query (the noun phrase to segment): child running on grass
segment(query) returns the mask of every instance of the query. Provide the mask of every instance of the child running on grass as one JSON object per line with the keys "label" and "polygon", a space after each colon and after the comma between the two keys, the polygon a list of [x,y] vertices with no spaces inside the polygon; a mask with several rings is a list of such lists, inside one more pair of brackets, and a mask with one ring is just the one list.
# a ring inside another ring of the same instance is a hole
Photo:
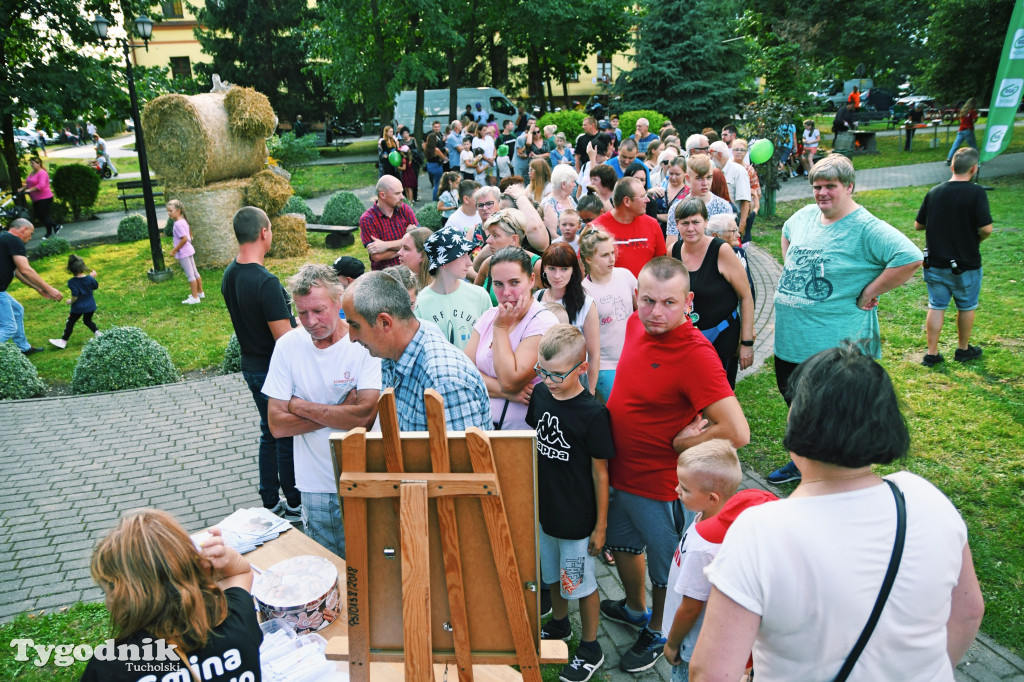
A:
{"label": "child running on grass", "polygon": [[62,338],[56,339],[49,339],[50,343],[60,349],[65,349],[78,319],[82,318],[84,323],[97,337],[102,336],[92,318],[97,306],[92,292],[98,288],[95,271],[88,271],[83,259],[75,254],[70,254],[66,268],[73,276],[67,283],[71,296],[69,302],[71,306],[69,315]]}
{"label": "child running on grass", "polygon": [[174,221],[173,230],[173,242],[175,246],[170,252],[178,261],[188,280],[190,287],[190,295],[181,303],[189,305],[198,304],[205,296],[201,278],[196,267],[194,259],[195,250],[192,242],[190,229],[185,216],[182,203],[178,199],[173,199],[168,202],[166,207],[169,218]]}
{"label": "child running on grass", "polygon": [[560,680],[567,682],[586,682],[604,662],[604,655],[596,638],[600,615],[600,605],[593,557],[600,553],[604,544],[607,524],[608,488],[607,460],[614,455],[608,410],[583,387],[579,377],[587,371],[585,339],[576,327],[566,324],[550,327],[540,342],[535,372],[544,380],[533,389],[525,422],[537,429],[538,495],[540,528],[539,544],[542,581],[550,586],[553,618],[542,627],[541,639],[568,639],[572,634],[568,611],[568,599],[578,599],[582,625],[581,642],[570,661],[561,671]]}

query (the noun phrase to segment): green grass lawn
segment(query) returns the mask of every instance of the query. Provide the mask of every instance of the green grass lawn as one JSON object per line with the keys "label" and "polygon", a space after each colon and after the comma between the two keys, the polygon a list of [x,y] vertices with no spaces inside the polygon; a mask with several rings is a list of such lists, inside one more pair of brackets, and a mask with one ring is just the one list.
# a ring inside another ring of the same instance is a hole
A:
{"label": "green grass lawn", "polygon": [[0,626],[0,640],[5,644],[4,650],[0,655],[0,679],[24,682],[71,682],[79,679],[86,666],[86,662],[76,662],[70,666],[55,666],[52,657],[46,666],[38,667],[31,661],[37,656],[32,649],[27,650],[30,661],[21,662],[14,660],[16,649],[5,646],[11,641],[18,638],[28,638],[39,644],[85,644],[96,646],[110,636],[109,617],[104,604],[78,604],[51,614],[32,613],[20,615],[10,622]]}
{"label": "green grass lawn", "polygon": [[[907,285],[884,296],[879,307],[884,364],[903,403],[912,438],[911,456],[901,465],[882,469],[906,468],[932,481],[949,496],[966,520],[975,561],[987,605],[982,630],[1015,652],[1024,654],[1024,552],[1020,551],[1024,528],[1024,380],[1024,224],[1019,198],[1024,192],[1024,177],[1016,176],[985,181],[996,188],[989,195],[995,228],[992,237],[982,245],[985,277],[972,341],[986,349],[983,359],[963,365],[952,361],[955,344],[955,312],[948,315],[939,346],[948,361],[932,370],[919,365],[925,346],[926,289],[919,273]],[[776,389],[774,375],[770,367],[739,383],[736,392],[751,424],[751,444],[741,452],[742,460],[764,476],[788,460],[781,442],[787,409]],[[923,246],[923,234],[912,229],[926,186],[856,193],[857,201]],[[779,230],[785,219],[807,202],[789,202],[778,205],[778,216],[755,230],[755,243],[780,257]]]}

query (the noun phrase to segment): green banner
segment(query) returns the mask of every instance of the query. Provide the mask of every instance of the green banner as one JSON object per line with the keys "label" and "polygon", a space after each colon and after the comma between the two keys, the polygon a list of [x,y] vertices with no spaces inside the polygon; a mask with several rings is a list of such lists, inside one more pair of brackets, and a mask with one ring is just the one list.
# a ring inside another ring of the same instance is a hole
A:
{"label": "green banner", "polygon": [[995,81],[980,157],[981,162],[988,161],[1004,151],[1010,143],[1017,111],[1024,91],[1024,0],[1016,0]]}

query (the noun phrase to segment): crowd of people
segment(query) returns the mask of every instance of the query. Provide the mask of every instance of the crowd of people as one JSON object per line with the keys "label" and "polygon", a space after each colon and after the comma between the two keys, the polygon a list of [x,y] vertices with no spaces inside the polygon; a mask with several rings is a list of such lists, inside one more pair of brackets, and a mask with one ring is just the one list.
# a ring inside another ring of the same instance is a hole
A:
{"label": "crowd of people", "polygon": [[[224,272],[221,288],[241,350],[242,372],[260,416],[259,491],[265,508],[301,523],[311,538],[344,558],[347,549],[328,435],[357,427],[375,428],[377,401],[383,389],[394,388],[400,430],[426,430],[423,390],[433,388],[444,398],[447,428],[536,431],[540,562],[545,591],[543,639],[570,637],[569,601],[579,600],[582,637],[560,679],[587,681],[606,659],[595,634],[602,618],[637,630],[635,642],[618,654],[620,669],[641,673],[665,656],[673,666],[673,679],[737,680],[752,660],[759,679],[834,679],[841,668],[853,668],[853,679],[953,679],[953,668],[978,630],[983,606],[963,522],[949,501],[929,483],[907,472],[879,478],[870,468],[905,456],[910,441],[891,382],[880,364],[879,298],[908,281],[925,262],[930,305],[927,366],[942,361],[936,349],[943,311],[954,298],[958,311],[958,361],[974,360],[982,350],[968,343],[981,275],[978,245],[992,230],[984,194],[966,188],[977,169],[977,151],[966,147],[952,156],[953,180],[929,194],[917,217],[926,232],[930,256],[854,200],[854,167],[843,155],[831,154],[807,168],[815,202],[794,214],[781,230],[784,265],[775,295],[774,369],[779,391],[790,409],[783,441],[791,461],[768,477],[774,482],[800,481],[788,500],[741,490],[738,451],[750,441],[751,429],[734,389],[737,371],[754,362],[753,287],[742,243],[758,211],[757,174],[744,157],[749,145],[732,125],[680,138],[670,123],[654,135],[643,118],[621,142],[615,126],[589,117],[573,146],[526,116],[522,127],[453,121],[446,136],[437,124],[423,144],[385,128],[381,150],[402,156],[377,182],[375,203],[358,221],[371,272],[354,258],[303,266],[283,285],[262,265],[274,239],[269,218],[259,208],[245,207],[233,216],[239,254]],[[237,588],[249,589],[252,574],[217,538],[196,551],[182,545],[180,528],[159,513],[130,516],[96,551],[92,566],[123,637],[166,636],[191,655],[221,644],[220,628],[251,638],[251,621],[233,608]],[[183,570],[196,597],[173,624],[161,613],[144,623],[124,615],[139,610],[138,566],[150,562],[146,580],[161,584]],[[418,226],[401,166],[420,148],[447,224],[434,232]],[[1,240],[20,279],[55,301],[63,296],[31,271],[20,247],[33,229],[25,220]],[[596,559],[616,566],[626,598],[602,599],[595,577]],[[889,602],[875,625],[862,629],[872,609]],[[68,264],[76,277],[89,284],[83,263]]]}

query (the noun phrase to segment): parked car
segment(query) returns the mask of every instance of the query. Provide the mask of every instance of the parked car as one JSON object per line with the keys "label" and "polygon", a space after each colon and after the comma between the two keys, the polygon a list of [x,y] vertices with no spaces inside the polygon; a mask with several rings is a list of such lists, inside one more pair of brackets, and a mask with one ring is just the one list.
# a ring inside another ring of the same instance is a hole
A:
{"label": "parked car", "polygon": [[14,131],[15,140],[23,143],[28,148],[37,147],[40,143],[40,138],[38,133],[21,128],[16,128]]}

